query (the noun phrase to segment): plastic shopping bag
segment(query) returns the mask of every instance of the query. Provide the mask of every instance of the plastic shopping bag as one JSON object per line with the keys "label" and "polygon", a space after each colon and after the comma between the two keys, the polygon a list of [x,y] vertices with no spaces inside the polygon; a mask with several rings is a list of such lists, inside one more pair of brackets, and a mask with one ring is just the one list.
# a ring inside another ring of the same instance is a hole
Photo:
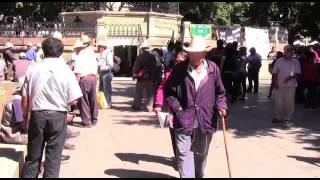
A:
{"label": "plastic shopping bag", "polygon": [[173,118],[171,113],[163,112],[159,112],[157,115],[157,116],[159,123],[159,124],[161,128],[168,127],[172,127],[172,120]]}
{"label": "plastic shopping bag", "polygon": [[99,91],[97,95],[97,99],[99,108],[102,109],[106,109],[107,107],[107,103],[105,98],[104,93],[103,91]]}

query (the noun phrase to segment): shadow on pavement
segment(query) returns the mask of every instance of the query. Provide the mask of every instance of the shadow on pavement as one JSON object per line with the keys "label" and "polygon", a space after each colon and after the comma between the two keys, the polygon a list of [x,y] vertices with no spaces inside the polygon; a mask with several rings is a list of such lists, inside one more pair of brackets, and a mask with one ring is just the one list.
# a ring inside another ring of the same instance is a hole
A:
{"label": "shadow on pavement", "polygon": [[317,166],[320,167],[320,158],[309,157],[293,156],[287,156],[290,158],[294,158],[298,161],[306,162]]}
{"label": "shadow on pavement", "polygon": [[22,159],[19,158],[23,157],[22,154],[23,156],[23,151],[16,151],[15,149],[11,148],[0,148],[0,157],[2,157],[13,160],[14,161],[18,162]]}
{"label": "shadow on pavement", "polygon": [[106,169],[104,173],[107,175],[115,176],[121,178],[177,178],[172,176],[160,173],[152,172],[143,171],[137,170],[117,169],[108,169],[107,171]]}
{"label": "shadow on pavement", "polygon": [[139,161],[152,162],[153,162],[169,166],[174,166],[174,162],[169,158],[164,157],[155,155],[145,154],[127,153],[115,153],[115,156],[121,160],[122,161],[133,162],[131,163],[139,164]]}
{"label": "shadow on pavement", "polygon": [[[313,112],[309,112],[305,110],[304,105],[300,103],[296,103],[295,108],[295,112],[289,126],[287,126],[280,124],[272,124],[271,122],[274,117],[274,103],[273,98],[269,99],[267,96],[268,94],[269,88],[268,84],[260,84],[259,90],[259,94],[247,94],[246,97],[247,97],[246,101],[238,101],[229,105],[229,110],[230,114],[227,120],[227,126],[229,130],[233,133],[235,138],[260,137],[268,136],[278,138],[283,138],[282,134],[289,134],[293,137],[292,141],[303,144],[303,146],[307,143],[313,146],[308,149],[308,147],[303,147],[307,150],[315,151],[319,151],[320,149],[314,147],[320,147],[320,143],[319,122],[320,113],[319,109]],[[221,122],[219,119],[219,128],[221,131]]]}
{"label": "shadow on pavement", "polygon": [[158,122],[151,119],[146,119],[148,120],[117,120],[117,122],[112,124],[116,124],[131,125],[146,126],[151,126],[157,128],[157,127],[161,128],[160,127]]}

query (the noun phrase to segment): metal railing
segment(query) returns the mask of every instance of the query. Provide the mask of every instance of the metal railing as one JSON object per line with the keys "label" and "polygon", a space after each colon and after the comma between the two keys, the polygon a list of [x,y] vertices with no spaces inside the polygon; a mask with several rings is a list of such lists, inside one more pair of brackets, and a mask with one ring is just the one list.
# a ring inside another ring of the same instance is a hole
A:
{"label": "metal railing", "polygon": [[97,27],[96,23],[87,23],[65,22],[24,22],[22,23],[17,23],[11,24],[3,23],[5,24],[0,24],[0,37],[11,38],[43,38],[47,37],[52,36],[55,31],[62,33],[63,37],[78,37],[83,33],[87,34],[91,36],[95,37],[97,32],[96,27]]}
{"label": "metal railing", "polygon": [[[116,2],[120,4],[114,6],[121,6],[121,9],[127,9],[130,11],[137,12],[155,12],[171,14],[179,14],[179,2]],[[91,11],[100,10],[106,10],[107,8],[107,2],[65,2],[63,11],[66,12]],[[113,10],[117,11],[120,9],[115,9]]]}

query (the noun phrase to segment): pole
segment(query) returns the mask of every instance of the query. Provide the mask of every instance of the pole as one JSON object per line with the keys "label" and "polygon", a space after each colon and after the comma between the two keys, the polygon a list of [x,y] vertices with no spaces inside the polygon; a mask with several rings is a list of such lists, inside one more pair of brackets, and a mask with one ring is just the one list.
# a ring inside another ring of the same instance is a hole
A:
{"label": "pole", "polygon": [[229,178],[232,178],[231,171],[230,160],[228,151],[227,138],[227,134],[225,122],[225,118],[223,116],[222,119],[223,131],[224,141],[226,154],[228,167]]}

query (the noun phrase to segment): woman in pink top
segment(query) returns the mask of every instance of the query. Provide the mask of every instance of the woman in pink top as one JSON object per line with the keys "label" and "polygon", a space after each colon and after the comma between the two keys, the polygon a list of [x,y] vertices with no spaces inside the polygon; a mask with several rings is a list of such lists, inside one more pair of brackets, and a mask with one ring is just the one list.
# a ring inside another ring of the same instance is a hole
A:
{"label": "woman in pink top", "polygon": [[[157,114],[163,109],[165,112],[167,109],[164,102],[165,101],[164,96],[164,88],[167,80],[170,75],[172,70],[175,65],[179,63],[184,61],[187,57],[187,53],[182,50],[182,47],[176,47],[176,52],[177,52],[176,56],[175,61],[170,61],[172,62],[169,67],[165,70],[164,75],[164,79],[163,77],[162,81],[157,88],[156,95],[154,101],[154,112]],[[176,145],[174,131],[172,124],[172,120],[170,119],[169,118],[170,127],[169,127],[172,144],[174,155],[174,161],[176,164]],[[177,167],[175,164],[175,169],[177,169]],[[177,50],[178,48],[178,52]]]}

